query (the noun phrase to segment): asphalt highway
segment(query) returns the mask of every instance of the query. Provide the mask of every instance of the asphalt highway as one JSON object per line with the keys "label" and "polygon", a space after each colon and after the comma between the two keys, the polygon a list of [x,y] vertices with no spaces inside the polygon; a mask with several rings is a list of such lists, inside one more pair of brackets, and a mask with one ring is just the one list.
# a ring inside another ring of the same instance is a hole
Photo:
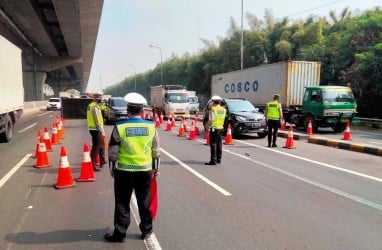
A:
{"label": "asphalt highway", "polygon": [[[113,181],[107,168],[97,173],[95,182],[77,182],[75,187],[57,190],[53,186],[57,180],[60,147],[66,147],[73,178],[79,177],[83,154],[82,150],[84,142],[91,143],[91,138],[84,119],[67,120],[65,124],[65,137],[60,145],[53,145],[54,152],[48,152],[52,167],[41,169],[32,168],[36,161],[33,157],[37,140],[37,130],[48,126],[50,130],[58,112],[37,111],[24,116],[17,125],[12,142],[0,144],[0,249],[380,249],[382,241],[382,161],[380,156],[350,151],[309,143],[305,140],[294,140],[295,149],[283,148],[286,138],[278,138],[278,148],[267,148],[266,138],[262,139],[252,136],[233,138],[234,145],[224,145],[222,163],[215,166],[204,165],[209,159],[209,149],[203,137],[202,125],[198,123],[201,134],[194,140],[177,136],[178,126],[171,132],[165,131],[164,124],[159,128],[161,155],[161,173],[158,179],[159,191],[159,210],[154,225],[154,235],[146,241],[139,240],[140,233],[137,224],[139,220],[134,201],[131,205],[133,211],[126,243],[111,244],[103,241],[103,235],[112,230],[114,204]],[[106,131],[109,136],[113,126],[106,126]],[[188,131],[191,124],[188,120]]]}

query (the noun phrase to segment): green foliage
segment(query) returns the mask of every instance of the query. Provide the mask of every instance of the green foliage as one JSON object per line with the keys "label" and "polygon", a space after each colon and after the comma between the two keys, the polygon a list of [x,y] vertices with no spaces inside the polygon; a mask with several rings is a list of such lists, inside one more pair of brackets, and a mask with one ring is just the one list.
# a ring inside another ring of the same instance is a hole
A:
{"label": "green foliage", "polygon": [[[272,63],[284,60],[298,60],[321,61],[321,84],[329,84],[350,85],[357,99],[359,116],[382,117],[379,101],[382,96],[382,11],[378,8],[364,12],[358,16],[354,16],[347,8],[337,14],[333,10],[329,14],[329,18],[311,16],[303,20],[291,22],[286,18],[276,21],[270,10],[266,10],[263,19],[249,13],[246,14],[249,30],[244,30],[244,68],[254,67],[267,63]],[[241,30],[232,17],[227,32],[227,37],[219,38],[218,44],[201,38],[204,47],[198,54],[192,55],[187,53],[180,57],[173,55],[163,63],[163,84],[182,84],[191,90],[196,90],[197,94],[207,97],[210,95],[210,81],[213,74],[232,71],[240,69]],[[159,64],[153,69],[137,75],[137,91],[149,98],[149,90],[151,86],[160,84],[160,75],[161,65]],[[105,89],[104,93],[120,96],[134,90],[134,75]]]}

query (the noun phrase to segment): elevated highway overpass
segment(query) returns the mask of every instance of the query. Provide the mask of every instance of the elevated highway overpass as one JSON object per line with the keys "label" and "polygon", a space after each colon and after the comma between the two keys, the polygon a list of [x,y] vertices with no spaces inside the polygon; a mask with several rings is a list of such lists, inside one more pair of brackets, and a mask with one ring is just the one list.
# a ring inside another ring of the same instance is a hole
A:
{"label": "elevated highway overpass", "polygon": [[103,0],[20,0],[14,1],[0,0],[0,34],[22,50],[23,76],[25,95],[25,101],[36,101],[45,99],[44,87],[48,85],[52,87],[55,93],[70,88],[74,88],[82,91],[86,90],[93,58],[103,5]]}

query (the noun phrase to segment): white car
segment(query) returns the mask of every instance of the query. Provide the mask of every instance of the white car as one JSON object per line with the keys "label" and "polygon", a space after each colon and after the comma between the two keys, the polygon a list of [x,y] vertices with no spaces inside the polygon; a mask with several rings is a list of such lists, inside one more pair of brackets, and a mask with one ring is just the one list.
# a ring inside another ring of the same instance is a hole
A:
{"label": "white car", "polygon": [[50,98],[48,101],[46,108],[48,110],[60,110],[62,106],[61,99],[62,98]]}

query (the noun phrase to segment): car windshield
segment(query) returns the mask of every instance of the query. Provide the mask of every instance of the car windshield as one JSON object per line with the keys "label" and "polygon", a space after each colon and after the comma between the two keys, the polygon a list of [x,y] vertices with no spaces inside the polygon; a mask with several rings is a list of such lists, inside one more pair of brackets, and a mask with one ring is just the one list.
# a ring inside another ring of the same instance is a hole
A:
{"label": "car windshield", "polygon": [[60,99],[56,98],[54,99],[49,99],[49,102],[60,102]]}
{"label": "car windshield", "polygon": [[227,104],[229,108],[230,112],[253,112],[255,111],[255,107],[248,101],[244,100],[226,100]]}
{"label": "car windshield", "polygon": [[168,93],[167,95],[167,99],[169,102],[176,103],[186,103],[188,102],[188,98],[185,94],[181,93]]}
{"label": "car windshield", "polygon": [[127,104],[123,98],[114,98],[116,99],[112,99],[112,101],[111,105],[114,107],[126,107],[127,105]]}
{"label": "car windshield", "polygon": [[338,89],[335,88],[331,89],[323,90],[323,101],[326,102],[355,102],[354,97],[350,89]]}

